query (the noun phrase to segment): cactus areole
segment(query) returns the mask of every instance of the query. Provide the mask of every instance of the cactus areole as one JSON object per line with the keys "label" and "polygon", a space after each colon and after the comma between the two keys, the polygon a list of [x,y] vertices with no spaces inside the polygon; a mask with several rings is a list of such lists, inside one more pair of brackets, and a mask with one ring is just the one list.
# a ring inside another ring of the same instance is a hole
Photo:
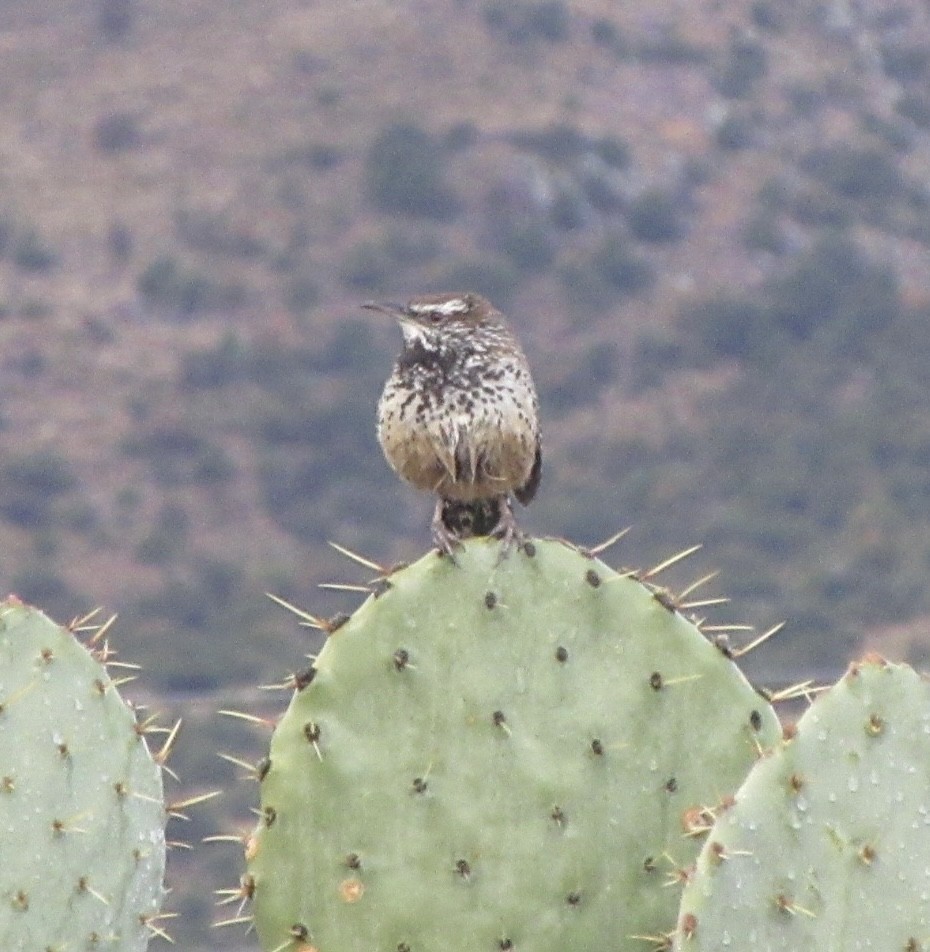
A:
{"label": "cactus areole", "polygon": [[727,657],[653,589],[558,541],[537,541],[499,562],[497,543],[476,538],[457,551],[458,566],[433,554],[389,576],[347,622],[334,631],[275,731],[261,785],[260,822],[246,849],[258,936],[268,952],[443,952],[522,949],[544,952],[645,950],[644,937],[674,928],[681,870],[693,862],[700,844],[688,835],[688,818],[734,790],[758,753],[780,735],[776,717]]}

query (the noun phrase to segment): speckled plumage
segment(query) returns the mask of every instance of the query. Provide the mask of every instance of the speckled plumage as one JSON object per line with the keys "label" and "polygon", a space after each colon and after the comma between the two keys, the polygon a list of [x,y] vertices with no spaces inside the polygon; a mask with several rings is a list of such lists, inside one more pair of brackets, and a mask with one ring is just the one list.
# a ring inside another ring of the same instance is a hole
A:
{"label": "speckled plumage", "polygon": [[516,531],[509,500],[511,493],[524,505],[532,499],[539,483],[541,459],[537,396],[527,361],[502,314],[477,294],[441,294],[415,298],[406,305],[365,305],[396,316],[403,332],[404,348],[385,387],[378,406],[378,437],[389,464],[404,479],[419,489],[435,492],[439,497],[433,535],[446,551],[455,540],[446,538],[441,523],[442,504],[495,504],[501,516],[493,533],[511,539]]}

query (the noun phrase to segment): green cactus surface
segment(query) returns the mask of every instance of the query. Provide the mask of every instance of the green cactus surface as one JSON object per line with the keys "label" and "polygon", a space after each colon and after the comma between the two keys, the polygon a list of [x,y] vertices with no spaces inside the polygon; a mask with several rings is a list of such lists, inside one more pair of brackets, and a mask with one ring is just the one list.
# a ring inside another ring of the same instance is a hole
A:
{"label": "green cactus surface", "polygon": [[166,811],[163,803],[161,770],[150,755],[133,714],[120,697],[103,663],[68,630],[55,624],[40,612],[13,598],[0,602],[0,948],[14,952],[137,952],[146,948],[163,895]]}
{"label": "green cactus surface", "polygon": [[497,542],[474,538],[456,552],[457,565],[434,553],[375,582],[371,598],[330,634],[311,671],[297,677],[297,690],[272,739],[269,759],[261,765],[261,819],[247,846],[246,892],[254,897],[254,919],[263,947],[270,952],[444,952],[521,949],[537,952],[645,952],[675,926],[682,870],[692,864],[701,843],[693,834],[711,808],[737,787],[760,751],[782,736],[776,716],[721,650],[675,609],[672,598],[562,542],[537,540],[501,560]]}
{"label": "green cactus surface", "polygon": [[789,950],[915,952],[930,949],[930,684],[907,666],[890,664],[874,657],[856,665],[806,711],[783,744],[754,766],[731,806],[720,815],[710,833],[683,896],[675,949],[684,952],[734,949]]}

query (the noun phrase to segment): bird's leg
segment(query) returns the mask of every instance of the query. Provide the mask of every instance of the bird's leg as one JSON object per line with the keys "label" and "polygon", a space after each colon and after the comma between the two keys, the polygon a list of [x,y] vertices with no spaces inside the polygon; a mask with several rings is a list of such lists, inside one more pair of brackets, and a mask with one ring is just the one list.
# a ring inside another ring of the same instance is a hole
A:
{"label": "bird's leg", "polygon": [[519,548],[525,539],[525,535],[518,527],[509,496],[504,495],[499,498],[499,518],[490,535],[501,540],[502,544],[500,558],[504,560],[509,554],[511,549],[515,544]]}
{"label": "bird's leg", "polygon": [[436,503],[431,525],[432,538],[441,555],[447,556],[453,564],[457,565],[454,550],[461,545],[460,537],[447,526],[444,520],[446,501],[439,497]]}

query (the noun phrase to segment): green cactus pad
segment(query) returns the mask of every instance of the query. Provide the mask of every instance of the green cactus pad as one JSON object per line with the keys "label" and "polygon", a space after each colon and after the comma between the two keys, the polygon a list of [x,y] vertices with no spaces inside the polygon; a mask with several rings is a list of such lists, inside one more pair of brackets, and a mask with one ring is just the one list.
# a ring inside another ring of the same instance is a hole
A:
{"label": "green cactus pad", "polygon": [[757,763],[736,795],[735,803],[718,818],[699,857],[695,875],[684,891],[675,949],[690,952],[751,949],[757,952],[811,950],[914,952],[930,949],[930,685],[910,668],[873,658],[856,665],[804,713],[789,740]]}
{"label": "green cactus pad", "polygon": [[700,843],[684,833],[694,816],[735,789],[763,747],[781,736],[774,713],[725,656],[651,588],[558,541],[539,541],[499,562],[499,544],[476,538],[457,551],[458,566],[433,554],[389,576],[350,619],[333,632],[273,735],[269,761],[261,770],[261,821],[246,850],[259,939],[268,952],[437,952],[649,950],[648,936],[673,927],[679,898],[678,870],[693,862]]}
{"label": "green cactus pad", "polygon": [[165,814],[160,767],[152,760],[130,709],[120,698],[104,666],[68,630],[56,625],[40,612],[11,598],[0,604],[0,949],[22,952],[74,952],[100,949],[109,952],[141,952],[152,935],[148,925],[160,907],[165,859]]}

